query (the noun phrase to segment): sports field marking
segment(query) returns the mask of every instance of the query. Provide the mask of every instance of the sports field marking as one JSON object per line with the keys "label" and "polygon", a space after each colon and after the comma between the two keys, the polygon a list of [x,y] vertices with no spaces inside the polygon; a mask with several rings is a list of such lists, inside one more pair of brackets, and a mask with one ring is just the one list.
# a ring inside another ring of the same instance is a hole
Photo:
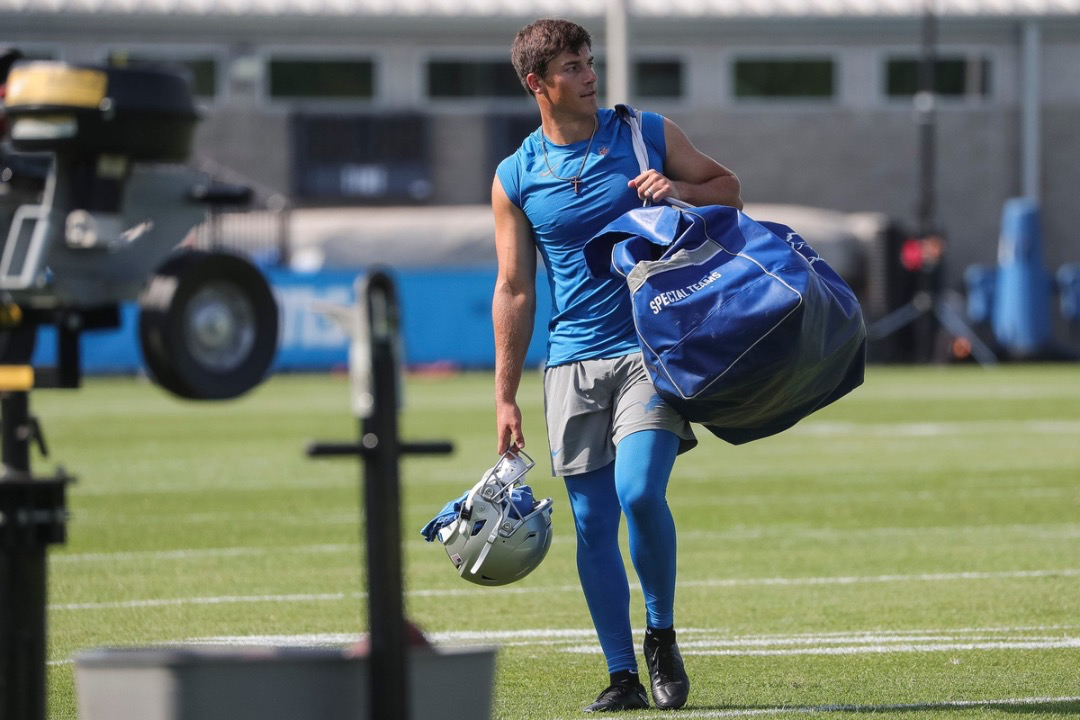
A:
{"label": "sports field marking", "polygon": [[[1047,650],[1080,648],[1080,636],[1071,638],[1041,639],[1023,641],[1013,640],[988,640],[976,642],[915,642],[843,645],[825,645],[778,648],[721,648],[703,647],[700,642],[693,645],[678,643],[683,656],[799,656],[808,655],[821,656],[825,655],[844,656],[871,654],[915,653],[1002,650]],[[565,652],[580,654],[602,654],[601,648],[595,645],[564,647]]]}
{"label": "sports field marking", "polygon": [[[856,576],[788,578],[783,577],[763,578],[723,578],[682,582],[682,587],[797,586],[846,585],[869,583],[963,581],[1001,579],[1026,579],[1052,577],[1080,577],[1080,569],[1022,571],[937,573],[902,575]],[[150,599],[101,602],[66,603],[48,605],[50,611],[74,611],[190,605],[210,605],[236,603],[319,602],[364,598],[366,593],[293,594]],[[490,588],[470,589],[438,589],[405,591],[409,597],[442,597],[493,594]],[[502,588],[495,592],[502,594],[517,594],[541,592],[580,592],[580,585],[530,586]],[[631,589],[640,592],[639,588],[631,583]]]}
{"label": "sports field marking", "polygon": [[322,525],[360,524],[360,510],[349,512],[329,513],[316,510],[305,512],[247,512],[231,510],[227,511],[178,514],[172,513],[136,513],[89,511],[80,511],[76,517],[76,523],[81,526],[102,525],[109,526],[120,522],[126,525],[139,524],[159,524],[164,521],[173,524],[189,523],[194,524],[235,524],[239,521],[271,522],[288,525],[306,526],[315,521]]}
{"label": "sports field marking", "polygon": [[789,538],[815,538],[819,539],[865,537],[898,537],[913,536],[924,538],[930,534],[943,534],[952,537],[961,537],[966,535],[985,534],[999,537],[1004,533],[1028,537],[1065,539],[1080,538],[1080,524],[1070,523],[1035,523],[1033,524],[922,526],[913,527],[793,528],[787,525],[758,525],[715,530],[699,530],[681,531],[677,534],[680,540],[718,539],[729,540],[755,540],[772,537]]}
{"label": "sports field marking", "polygon": [[245,603],[279,603],[339,601],[363,597],[367,593],[321,593],[317,594],[296,594],[204,597],[149,599],[124,601],[53,604],[48,606],[49,611],[67,611],[119,609],[148,608],[193,605],[215,605]]}
{"label": "sports field marking", "polygon": [[322,545],[288,546],[278,548],[261,546],[257,547],[242,547],[147,551],[137,551],[88,553],[52,554],[49,559],[51,563],[72,564],[127,561],[133,561],[138,563],[168,560],[215,559],[220,558],[291,554],[319,554],[354,553],[358,552],[358,546],[353,544],[324,544]]}
{"label": "sports field marking", "polygon": [[733,587],[759,585],[795,586],[808,585],[840,585],[874,583],[909,582],[926,582],[1020,578],[1065,577],[1080,577],[1080,569],[1060,570],[1007,571],[1003,572],[974,572],[902,574],[870,576],[846,576],[791,578],[780,577],[770,578],[746,578],[691,580],[680,582],[681,587]]}
{"label": "sports field marking", "polygon": [[[915,535],[923,537],[930,533],[941,533],[951,535],[989,534],[997,537],[1004,533],[1041,538],[1066,539],[1080,538],[1080,524],[1061,523],[1057,524],[1028,524],[922,527],[830,528],[808,528],[794,529],[787,525],[742,527],[719,530],[684,531],[679,534],[681,540],[701,539],[754,540],[769,537],[803,537],[822,538],[885,537]],[[69,553],[60,550],[50,554],[49,561],[56,564],[77,564],[90,563],[179,561],[237,557],[280,556],[286,554],[357,554],[361,548],[359,544],[340,543],[273,547],[269,546],[247,546],[169,550]],[[574,542],[572,537],[553,538],[553,542]]]}
{"label": "sports field marking", "polygon": [[1080,433],[1080,421],[1032,420],[1026,421],[1008,420],[975,420],[954,422],[854,423],[824,421],[803,423],[788,430],[793,434],[834,436],[840,435],[886,437],[915,437],[919,438],[964,435],[975,435],[980,436],[1000,434],[1012,437],[1020,433],[1027,433],[1039,435]]}
{"label": "sports field marking", "polygon": [[[1079,625],[1031,626],[935,629],[881,630],[788,634],[732,635],[717,629],[680,628],[680,647],[685,655],[773,656],[878,654],[920,652],[951,652],[1012,649],[1033,650],[1073,649],[1080,647]],[[561,651],[582,654],[597,654],[601,652],[595,641],[595,629],[533,628],[501,631],[447,631],[425,633],[435,645],[495,645],[501,647],[562,646]],[[342,647],[357,641],[360,632],[281,635],[214,636],[159,643],[166,646],[193,645],[267,647]],[[644,637],[639,629],[635,636]]]}
{"label": "sports field marking", "polygon": [[[677,713],[680,720],[689,718],[696,720],[702,719],[747,717],[789,714],[854,713],[865,714],[927,710],[974,709],[975,708],[1014,708],[1047,705],[1057,705],[1080,702],[1080,696],[1065,696],[1063,697],[1044,697],[1010,698],[982,700],[963,700],[875,705],[848,705],[844,704],[811,706],[797,706],[766,708],[709,710],[688,710],[684,708]],[[637,718],[650,718],[670,720],[671,711],[660,711],[633,716]]]}
{"label": "sports field marking", "polygon": [[[221,491],[218,478],[190,479],[186,482],[161,482],[136,485],[95,480],[79,487],[75,492],[81,496],[133,496],[171,494],[184,495],[205,493],[209,489]],[[357,482],[354,471],[348,478],[339,477],[332,473],[312,473],[296,479],[268,482],[263,477],[255,475],[251,479],[231,478],[227,489],[229,493],[249,492],[262,493],[278,490],[323,490],[353,487]],[[155,468],[155,472],[160,472],[161,468]]]}
{"label": "sports field marking", "polygon": [[[918,490],[914,491],[862,491],[857,489],[841,492],[823,492],[789,493],[783,496],[784,501],[793,504],[849,504],[856,500],[862,503],[883,503],[894,504],[900,501],[911,501],[924,502],[937,499],[950,500],[957,498],[1030,498],[1035,499],[1062,498],[1067,501],[1076,498],[1079,492],[1074,486],[1025,488],[1021,487],[989,487],[963,487],[939,491]],[[677,495],[668,497],[669,505],[697,507],[703,506],[764,505],[776,504],[778,496],[774,494],[735,494],[722,491],[707,497],[684,497]],[[717,482],[716,477],[706,480],[706,476],[698,475],[697,477],[689,476],[684,481],[696,483]]]}
{"label": "sports field marking", "polygon": [[[680,647],[685,655],[768,656],[878,654],[920,652],[961,652],[1003,650],[1049,650],[1080,648],[1080,637],[1072,637],[1067,633],[1080,629],[1080,625],[1030,626],[937,629],[879,630],[794,634],[732,635],[716,629],[680,628]],[[594,629],[534,628],[511,630],[429,632],[425,634],[436,646],[491,645],[502,647],[562,646],[560,651],[581,654],[600,654]],[[172,647],[190,645],[244,647],[346,647],[360,639],[361,632],[281,635],[215,636],[148,644]],[[48,660],[50,666],[74,664],[72,658]],[[635,634],[639,641],[644,634],[639,629]],[[591,642],[588,646],[576,643]]]}

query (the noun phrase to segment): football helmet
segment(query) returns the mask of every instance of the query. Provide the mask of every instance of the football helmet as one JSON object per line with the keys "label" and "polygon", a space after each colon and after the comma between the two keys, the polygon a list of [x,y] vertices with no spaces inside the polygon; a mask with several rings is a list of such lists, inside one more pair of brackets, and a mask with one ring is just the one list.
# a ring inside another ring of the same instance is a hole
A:
{"label": "football helmet", "polygon": [[530,487],[522,483],[522,478],[534,465],[533,460],[521,450],[510,450],[493,466],[468,493],[455,520],[438,531],[438,537],[461,577],[476,584],[491,586],[504,585],[523,578],[539,565],[546,555],[552,539],[551,498],[535,501]]}

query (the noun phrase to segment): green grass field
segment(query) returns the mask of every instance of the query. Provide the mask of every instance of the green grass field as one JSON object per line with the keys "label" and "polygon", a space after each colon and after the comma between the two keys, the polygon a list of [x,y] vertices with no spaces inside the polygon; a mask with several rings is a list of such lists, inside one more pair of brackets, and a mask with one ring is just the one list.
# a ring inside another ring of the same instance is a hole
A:
{"label": "green grass field", "polygon": [[[735,448],[698,431],[702,444],[676,464],[669,497],[679,529],[680,553],[676,620],[693,687],[689,704],[675,718],[846,716],[894,713],[907,719],[1080,716],[1080,365],[871,369],[863,388],[779,436]],[[341,644],[365,629],[358,462],[306,458],[308,441],[356,439],[345,378],[328,376],[277,376],[243,399],[223,404],[186,404],[141,380],[92,378],[81,391],[35,391],[31,401],[53,455],[32,460],[39,476],[60,464],[79,479],[69,494],[69,541],[49,552],[49,717],[77,718],[72,657],[88,648],[234,638],[290,644]],[[490,374],[407,379],[401,427],[404,440],[450,439],[454,455],[403,460],[407,612],[437,643],[499,644],[494,713],[500,720],[572,718],[605,687],[606,672],[577,583],[572,524],[561,483],[547,472],[539,374],[529,373],[520,390],[529,450],[539,462],[528,478],[538,495],[555,497],[555,539],[546,561],[527,579],[506,588],[480,588],[459,580],[440,546],[423,543],[418,531],[445,503],[467,489],[496,459]],[[636,629],[643,630],[644,605],[639,590],[631,596]],[[671,717],[654,710],[630,717]]]}

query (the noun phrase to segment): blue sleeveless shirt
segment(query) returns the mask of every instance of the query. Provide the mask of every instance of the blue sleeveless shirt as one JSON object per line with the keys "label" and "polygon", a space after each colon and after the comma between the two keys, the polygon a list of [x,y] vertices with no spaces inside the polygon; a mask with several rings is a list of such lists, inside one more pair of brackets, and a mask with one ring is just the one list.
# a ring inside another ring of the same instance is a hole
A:
{"label": "blue sleeveless shirt", "polygon": [[[633,321],[630,298],[624,277],[614,275],[594,279],[587,269],[582,250],[584,244],[616,217],[641,204],[636,192],[626,184],[641,172],[634,154],[629,126],[611,109],[601,108],[598,112],[598,124],[587,159],[585,154],[589,139],[563,146],[546,141],[548,167],[544,157],[541,127],[527,137],[517,151],[499,164],[496,174],[510,201],[522,210],[532,226],[533,237],[545,265],[553,305],[548,335],[547,366],[556,366],[580,360],[617,357],[638,351],[639,347]],[[639,111],[651,167],[663,172],[666,149],[661,115]],[[567,179],[579,175],[578,193]]]}

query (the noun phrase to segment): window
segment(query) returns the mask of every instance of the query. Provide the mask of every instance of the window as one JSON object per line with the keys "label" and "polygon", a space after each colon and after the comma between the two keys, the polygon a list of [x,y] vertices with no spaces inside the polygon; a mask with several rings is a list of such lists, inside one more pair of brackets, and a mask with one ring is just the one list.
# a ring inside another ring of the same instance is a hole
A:
{"label": "window", "polygon": [[540,118],[536,111],[526,113],[492,113],[487,116],[485,136],[487,147],[487,154],[488,170],[490,174],[494,173],[499,162],[516,151],[522,143],[523,139],[538,128],[540,124]]}
{"label": "window", "polygon": [[652,60],[636,62],[634,68],[634,91],[636,96],[650,98],[678,98],[683,96],[683,67],[681,62],[677,60]]}
{"label": "window", "polygon": [[[937,58],[934,63],[933,72],[933,91],[939,95],[949,97],[988,97],[990,90],[990,61],[983,57],[964,57],[950,56]],[[913,96],[919,89],[919,78],[920,60],[915,56],[888,58],[886,68],[886,94],[892,98]]]}
{"label": "window", "polygon": [[827,99],[834,96],[834,60],[827,58],[785,58],[781,59],[750,59],[736,60],[733,67],[735,97],[749,99]]}
{"label": "window", "polygon": [[22,56],[20,61],[32,61],[37,60],[48,61],[59,60],[60,54],[57,50],[40,47],[26,46],[21,44],[0,42],[0,48],[17,48]]}
{"label": "window", "polygon": [[375,66],[373,60],[338,60],[286,59],[270,59],[268,66],[268,95],[274,99],[372,99],[375,93]]}
{"label": "window", "polygon": [[134,53],[117,50],[109,53],[107,60],[108,65],[120,67],[157,67],[172,70],[184,76],[187,80],[194,95],[204,98],[213,98],[217,93],[217,60],[211,57],[197,57],[179,58],[172,56],[155,56],[149,53]]}
{"label": "window", "polygon": [[[647,60],[635,62],[632,71],[632,90],[635,97],[650,98],[679,98],[683,96],[683,63],[678,60]],[[597,86],[599,95],[606,98],[607,90],[607,69],[605,61],[597,58],[594,65],[598,78]]]}
{"label": "window", "polygon": [[428,142],[428,117],[417,113],[359,114],[344,115],[297,112],[290,117],[293,164],[292,180],[294,196],[313,203],[354,202],[421,202],[429,200],[434,192]]}
{"label": "window", "polygon": [[525,91],[518,79],[515,70],[509,61],[504,59],[496,61],[476,61],[438,60],[430,61],[427,66],[428,86],[428,96],[434,98],[512,98],[519,99],[525,96]]}

